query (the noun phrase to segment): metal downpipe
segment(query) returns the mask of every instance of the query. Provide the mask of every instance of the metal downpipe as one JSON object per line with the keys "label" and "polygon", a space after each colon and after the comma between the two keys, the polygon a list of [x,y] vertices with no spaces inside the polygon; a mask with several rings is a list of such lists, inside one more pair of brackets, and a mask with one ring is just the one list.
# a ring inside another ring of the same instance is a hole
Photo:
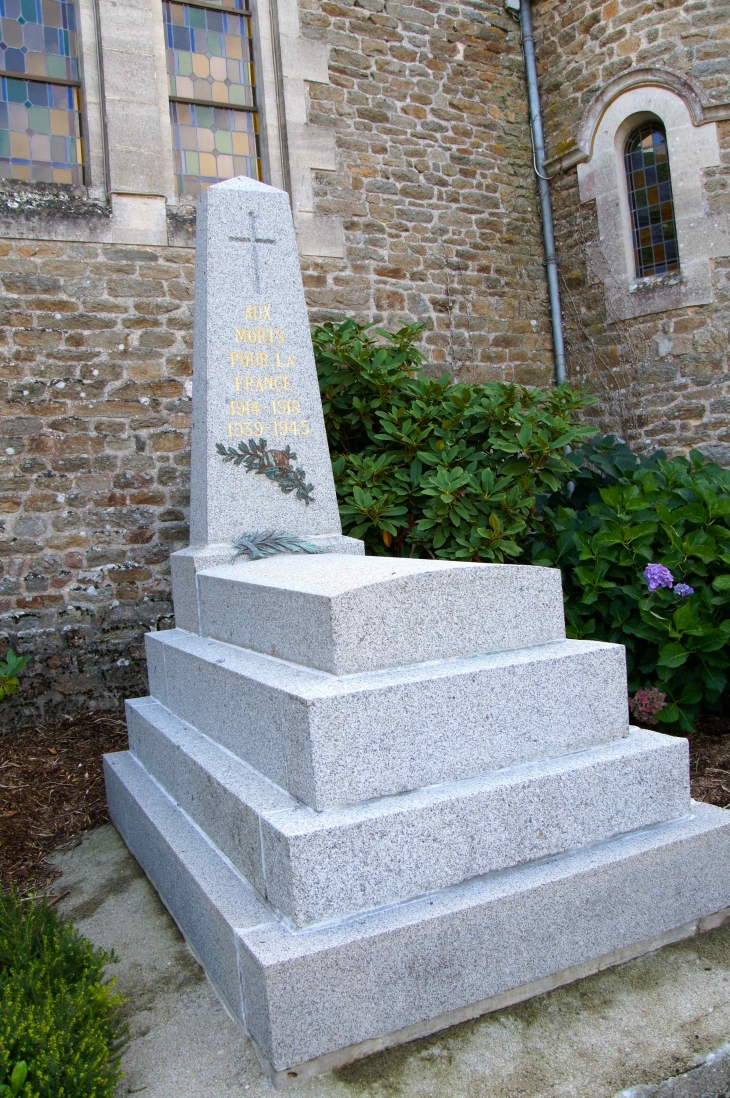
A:
{"label": "metal downpipe", "polygon": [[[519,18],[527,87],[533,155],[533,164],[538,186],[543,237],[554,350],[556,383],[560,385],[566,381],[565,352],[562,311],[549,181],[544,169],[545,156],[544,137],[536,67],[531,14],[531,0],[519,0]],[[507,6],[513,9],[514,0]]]}

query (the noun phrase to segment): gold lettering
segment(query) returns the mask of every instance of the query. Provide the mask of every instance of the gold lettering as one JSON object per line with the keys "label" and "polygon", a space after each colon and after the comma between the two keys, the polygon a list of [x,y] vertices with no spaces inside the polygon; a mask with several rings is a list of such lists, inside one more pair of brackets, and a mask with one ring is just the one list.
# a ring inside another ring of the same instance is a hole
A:
{"label": "gold lettering", "polygon": [[295,364],[293,359],[291,355],[289,353],[286,368],[295,368]]}
{"label": "gold lettering", "polygon": [[272,413],[280,415],[289,414],[299,414],[301,410],[299,401],[287,399],[276,399],[271,402]]}
{"label": "gold lettering", "polygon": [[240,377],[235,375],[234,380],[235,388],[236,392],[240,392]]}
{"label": "gold lettering", "polygon": [[268,367],[268,353],[264,352],[257,352],[256,359],[256,365],[262,367]]}
{"label": "gold lettering", "polygon": [[277,340],[282,344],[285,340],[284,334],[282,330],[278,329],[275,332]]}
{"label": "gold lettering", "polygon": [[[244,319],[247,321],[271,321],[271,310],[272,306],[269,304],[267,305],[249,305],[245,306],[245,314]],[[245,331],[242,329],[236,329],[236,331]],[[240,339],[245,339],[242,333]]]}
{"label": "gold lettering", "polygon": [[256,415],[260,415],[259,405],[257,400],[252,401],[230,400],[230,416]]}

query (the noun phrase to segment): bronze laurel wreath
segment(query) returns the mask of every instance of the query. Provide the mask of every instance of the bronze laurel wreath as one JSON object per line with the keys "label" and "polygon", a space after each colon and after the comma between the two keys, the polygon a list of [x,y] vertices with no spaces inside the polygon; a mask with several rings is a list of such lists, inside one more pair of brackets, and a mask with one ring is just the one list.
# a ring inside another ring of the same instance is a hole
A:
{"label": "bronze laurel wreath", "polygon": [[250,442],[240,441],[237,447],[227,447],[221,443],[216,444],[216,450],[222,457],[224,462],[231,462],[236,466],[244,466],[246,471],[263,475],[277,483],[281,491],[286,494],[296,491],[296,498],[303,501],[308,505],[315,500],[311,493],[315,485],[306,483],[306,473],[302,468],[294,467],[292,463],[297,460],[297,456],[288,445],[283,450],[269,449],[266,439],[260,438],[256,443],[252,438]]}

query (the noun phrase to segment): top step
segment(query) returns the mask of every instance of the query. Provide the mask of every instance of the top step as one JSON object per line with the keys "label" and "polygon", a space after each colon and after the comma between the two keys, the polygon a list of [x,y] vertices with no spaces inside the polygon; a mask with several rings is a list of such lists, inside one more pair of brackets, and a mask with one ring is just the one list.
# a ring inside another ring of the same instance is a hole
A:
{"label": "top step", "polygon": [[560,570],[539,567],[329,554],[318,556],[283,555],[257,561],[214,567],[197,573],[201,634],[218,640],[337,675],[341,675],[545,644],[565,638]]}

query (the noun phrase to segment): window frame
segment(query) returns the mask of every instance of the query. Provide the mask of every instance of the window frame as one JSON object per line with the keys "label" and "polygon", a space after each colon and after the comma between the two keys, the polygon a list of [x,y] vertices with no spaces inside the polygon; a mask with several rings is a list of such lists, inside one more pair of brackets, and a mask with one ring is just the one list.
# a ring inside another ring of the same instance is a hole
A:
{"label": "window frame", "polygon": [[[613,321],[666,312],[715,301],[710,259],[730,253],[730,236],[724,213],[712,209],[704,181],[704,170],[721,164],[717,124],[711,120],[695,120],[684,98],[674,90],[660,85],[628,88],[610,101],[592,124],[589,143],[590,156],[577,164],[580,201],[595,202],[599,237],[586,246],[589,281],[604,284],[607,310]],[[671,166],[676,227],[681,265],[680,272],[636,279],[631,218],[623,156],[626,139],[642,122],[659,120],[666,131]]]}
{"label": "window frame", "polygon": [[[237,111],[255,115],[257,122],[257,129],[255,133],[259,179],[263,181],[265,177],[264,156],[264,142],[262,138],[262,125],[264,121],[264,113],[260,102],[259,85],[260,71],[255,39],[256,27],[255,13],[249,4],[249,0],[243,0],[246,5],[243,9],[226,8],[209,0],[160,0],[163,18],[163,27],[165,31],[165,52],[166,88],[168,104],[179,103],[190,106]],[[164,6],[165,2],[176,3],[186,6],[226,14],[245,16],[249,20],[251,31],[251,48],[253,69],[256,79],[252,87],[254,106],[226,104],[169,94],[169,79],[170,73],[167,67],[167,60],[169,48],[166,35],[167,24],[164,17]],[[196,202],[198,196],[178,191],[178,174],[175,163],[175,155],[178,151],[171,142],[173,161],[173,175],[177,203],[185,205]],[[169,125],[173,125],[171,111]]]}

